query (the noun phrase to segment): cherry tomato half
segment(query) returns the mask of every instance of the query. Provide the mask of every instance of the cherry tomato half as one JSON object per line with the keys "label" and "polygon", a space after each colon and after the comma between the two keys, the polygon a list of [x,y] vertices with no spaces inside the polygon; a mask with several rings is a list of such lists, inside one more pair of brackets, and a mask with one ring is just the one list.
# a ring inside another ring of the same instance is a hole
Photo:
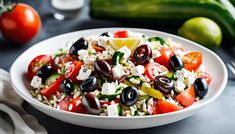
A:
{"label": "cherry tomato half", "polygon": [[154,72],[155,71],[161,70],[161,72],[164,72],[169,70],[167,68],[163,66],[158,64],[159,63],[148,63],[150,64],[146,64],[145,67],[145,72],[144,73],[151,81],[155,79],[156,75],[155,77]]}
{"label": "cherry tomato half", "polygon": [[128,38],[128,31],[124,30],[122,31],[118,31],[114,33],[114,38]]}
{"label": "cherry tomato half", "polygon": [[159,109],[162,113],[174,112],[175,111],[182,110],[183,108],[183,107],[173,103],[167,102],[169,101],[162,100],[158,100],[157,104]]}
{"label": "cherry tomato half", "polygon": [[195,102],[195,91],[194,86],[192,86],[190,87],[183,92],[179,94],[176,98],[176,100],[182,104],[183,106],[187,107],[191,105]]}
{"label": "cherry tomato half", "polygon": [[185,68],[190,71],[195,70],[197,70],[200,66],[202,63],[202,53],[198,52],[190,52],[188,53],[183,56],[184,68]]}
{"label": "cherry tomato half", "polygon": [[76,61],[74,62],[66,69],[65,73],[65,77],[70,79],[75,83],[79,84],[80,82],[76,79],[78,78],[76,78],[79,73],[80,69],[81,69],[81,65],[84,64],[80,61]]}
{"label": "cherry tomato half", "polygon": [[16,44],[20,44],[21,45],[29,41],[35,36],[36,36],[39,31],[40,31],[41,25],[41,21],[38,13],[33,8],[28,5],[22,3],[18,3],[14,9],[10,12],[6,12],[1,15],[0,20],[0,28],[2,33],[5,38],[6,39]]}
{"label": "cherry tomato half", "polygon": [[40,55],[36,57],[30,62],[30,63],[28,67],[28,77],[31,79],[37,74],[39,69],[44,65],[52,65],[53,68],[54,64],[52,57],[47,55]]}

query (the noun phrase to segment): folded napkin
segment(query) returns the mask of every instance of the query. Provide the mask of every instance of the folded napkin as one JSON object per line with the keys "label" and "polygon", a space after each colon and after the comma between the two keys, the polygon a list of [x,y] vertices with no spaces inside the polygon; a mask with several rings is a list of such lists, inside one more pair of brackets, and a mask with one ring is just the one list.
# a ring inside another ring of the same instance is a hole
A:
{"label": "folded napkin", "polygon": [[45,128],[39,124],[36,118],[31,115],[27,114],[21,106],[23,102],[22,98],[16,94],[11,85],[10,79],[9,77],[9,73],[1,69],[0,70],[0,134],[47,134],[47,132]]}

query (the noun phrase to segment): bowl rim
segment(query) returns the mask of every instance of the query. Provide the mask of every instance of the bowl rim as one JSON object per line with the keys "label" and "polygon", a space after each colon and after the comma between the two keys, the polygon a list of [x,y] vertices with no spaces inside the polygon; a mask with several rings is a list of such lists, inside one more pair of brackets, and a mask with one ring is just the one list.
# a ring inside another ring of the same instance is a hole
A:
{"label": "bowl rim", "polygon": [[[96,118],[109,119],[143,119],[152,118],[167,117],[171,115],[175,115],[184,113],[192,111],[205,106],[212,102],[213,101],[220,96],[225,88],[226,84],[227,84],[228,76],[227,67],[226,69],[225,65],[219,56],[209,49],[194,42],[176,35],[156,30],[139,28],[119,27],[111,27],[109,28],[100,28],[81,30],[67,33],[58,35],[39,42],[35,44],[26,50],[19,56],[17,57],[11,66],[10,71],[10,77],[12,85],[14,89],[17,93],[19,95],[31,105],[34,106],[34,105],[43,109],[47,109],[48,110],[56,113],[67,114],[71,115]],[[167,113],[154,115],[140,116],[130,116],[132,117],[120,116],[116,117],[104,116],[88,114],[75,113],[54,108],[44,104],[31,96],[25,95],[22,91],[18,89],[16,84],[13,80],[14,74],[14,70],[13,70],[16,65],[17,61],[21,59],[25,53],[26,53],[35,47],[44,42],[48,42],[46,41],[51,40],[64,36],[72,34],[80,33],[80,34],[88,32],[101,31],[124,30],[123,29],[127,30],[136,31],[143,31],[143,33],[156,33],[171,37],[173,40],[176,39],[181,40],[185,42],[187,42],[201,49],[203,49],[214,56],[222,66],[222,71],[224,75],[222,79],[222,82],[217,93],[210,98],[204,102],[196,105],[197,106],[193,105],[178,111]]]}

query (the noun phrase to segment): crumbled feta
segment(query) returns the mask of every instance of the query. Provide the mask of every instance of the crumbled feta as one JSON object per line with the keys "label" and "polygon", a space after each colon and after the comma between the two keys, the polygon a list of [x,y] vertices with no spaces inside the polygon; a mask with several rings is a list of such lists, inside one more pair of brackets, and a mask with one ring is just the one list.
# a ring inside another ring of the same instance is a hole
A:
{"label": "crumbled feta", "polygon": [[32,80],[31,79],[31,84],[30,85],[35,88],[40,88],[40,87],[42,84],[42,78],[38,77],[39,76],[34,76]]}
{"label": "crumbled feta", "polygon": [[112,68],[112,73],[114,77],[115,78],[119,78],[124,75],[125,75],[125,71],[123,69],[122,65],[119,64],[115,66]]}
{"label": "crumbled feta", "polygon": [[81,66],[81,68],[77,77],[78,80],[86,80],[86,79],[90,77],[88,76],[90,76],[92,71],[89,69],[83,66]]}
{"label": "crumbled feta", "polygon": [[79,56],[78,58],[81,60],[87,59],[89,53],[88,50],[82,50],[84,49],[80,50],[77,52]]}
{"label": "crumbled feta", "polygon": [[178,105],[178,102],[177,102],[173,99],[170,97],[169,96],[166,100],[166,101],[171,103],[174,104]]}
{"label": "crumbled feta", "polygon": [[183,69],[176,71],[175,75],[173,76],[178,79],[177,80],[177,81],[181,81],[185,83],[184,84],[188,85],[192,85],[194,82],[196,78],[194,74],[194,73],[191,72],[183,68]]}
{"label": "crumbled feta", "polygon": [[161,56],[161,53],[157,50],[153,50],[152,53],[152,58],[154,59]]}
{"label": "crumbled feta", "polygon": [[143,74],[145,70],[144,66],[143,65],[139,65],[131,69],[131,71],[132,75],[137,76],[139,76]]}
{"label": "crumbled feta", "polygon": [[143,34],[141,33],[136,32],[128,31],[128,38],[142,38]]}
{"label": "crumbled feta", "polygon": [[101,55],[96,57],[100,58],[98,59],[112,59],[112,57],[115,51],[114,51],[112,47],[108,46],[107,45],[106,50],[102,51]]}
{"label": "crumbled feta", "polygon": [[123,46],[123,47],[117,50],[118,51],[125,53],[124,54],[123,58],[125,62],[126,61],[128,60],[128,59],[131,55],[131,50],[129,49],[125,46]]}
{"label": "crumbled feta", "polygon": [[104,83],[102,86],[102,88],[101,93],[105,95],[110,95],[115,94],[116,88],[114,84],[108,83]]}
{"label": "crumbled feta", "polygon": [[180,49],[176,49],[174,52],[174,54],[176,54],[182,58],[183,57],[185,53]]}
{"label": "crumbled feta", "polygon": [[118,104],[115,104],[107,106],[107,112],[108,116],[116,117],[119,116],[118,113]]}
{"label": "crumbled feta", "polygon": [[183,92],[186,86],[182,80],[177,80],[175,83],[175,88],[176,92],[180,93]]}
{"label": "crumbled feta", "polygon": [[185,84],[188,85],[192,85],[194,82],[196,78],[194,74],[192,73],[190,73],[185,79]]}
{"label": "crumbled feta", "polygon": [[109,41],[109,37],[104,36],[100,36],[98,40],[98,45],[104,47],[106,47],[107,46]]}
{"label": "crumbled feta", "polygon": [[88,59],[88,57],[83,60],[86,65],[93,65],[93,64],[97,57],[95,55],[91,55],[91,57],[90,55]]}

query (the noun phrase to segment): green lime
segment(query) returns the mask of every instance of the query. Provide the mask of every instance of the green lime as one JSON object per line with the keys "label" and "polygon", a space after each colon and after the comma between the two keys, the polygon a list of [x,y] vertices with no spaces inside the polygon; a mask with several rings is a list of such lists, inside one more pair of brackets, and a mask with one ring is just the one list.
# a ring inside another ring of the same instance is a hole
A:
{"label": "green lime", "polygon": [[181,36],[196,42],[205,46],[206,47],[210,48],[219,47],[221,43],[222,39],[222,33],[220,28],[217,23],[210,19],[203,17],[198,17],[190,19],[184,23],[182,27],[178,30],[178,34]]}

